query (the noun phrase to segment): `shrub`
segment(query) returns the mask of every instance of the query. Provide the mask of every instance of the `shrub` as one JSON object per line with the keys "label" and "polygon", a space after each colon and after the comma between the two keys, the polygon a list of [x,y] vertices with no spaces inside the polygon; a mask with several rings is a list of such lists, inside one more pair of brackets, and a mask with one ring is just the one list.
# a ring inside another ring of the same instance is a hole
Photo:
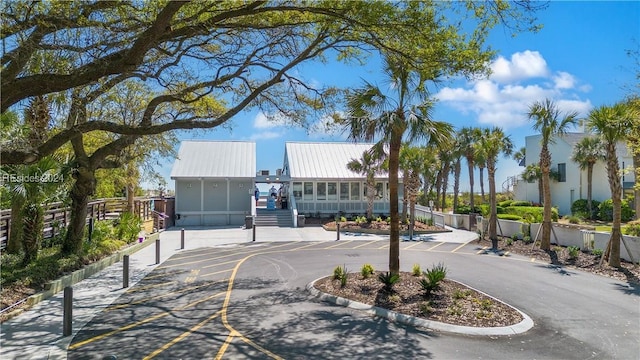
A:
{"label": "shrub", "polygon": [[344,272],[344,266],[336,266],[338,267],[334,268],[333,275],[333,279],[335,280],[339,280],[342,276]]}
{"label": "shrub", "polygon": [[116,230],[116,234],[117,238],[127,243],[132,243],[137,239],[140,232],[142,223],[139,217],[129,212],[125,212],[120,215],[117,221]]}
{"label": "shrub", "polygon": [[506,220],[511,220],[518,221],[522,220],[522,217],[517,215],[511,214],[497,214],[497,218],[499,219]]}
{"label": "shrub", "polygon": [[471,290],[463,290],[457,289],[453,291],[452,297],[455,299],[461,299],[465,298],[471,294]]}
{"label": "shrub", "polygon": [[422,272],[421,268],[419,264],[414,264],[412,268],[412,272],[413,276],[419,276],[423,273]]}
{"label": "shrub", "polygon": [[[511,206],[504,209],[506,214],[510,214],[517,215],[528,222],[533,223],[541,223],[543,219],[543,207],[527,206]],[[559,217],[557,208],[552,208],[552,220],[557,221]]]}
{"label": "shrub", "polygon": [[640,220],[634,220],[636,221],[629,222],[626,227],[625,231],[626,235],[628,235],[640,237]]}
{"label": "shrub", "polygon": [[517,241],[517,237],[514,235],[513,234],[512,238],[508,238],[505,240],[505,244],[508,246],[511,246],[516,239]]}
{"label": "shrub", "polygon": [[343,266],[342,272],[340,278],[339,278],[341,286],[341,287],[345,287],[347,283],[348,277],[348,270]]}
{"label": "shrub", "polygon": [[419,307],[421,314],[425,315],[426,316],[431,314],[433,310],[432,306],[430,301],[424,301],[420,303]]}
{"label": "shrub", "polygon": [[[604,201],[599,205],[599,216],[601,220],[608,221],[612,221],[613,217],[613,203],[612,199],[608,199]],[[634,215],[634,210],[630,208],[627,201],[623,199],[621,202],[621,218],[622,222],[626,222],[632,219]]]}
{"label": "shrub", "polygon": [[523,237],[523,241],[525,244],[529,244],[533,242],[532,238],[530,237],[532,236],[527,235]]}
{"label": "shrub", "polygon": [[499,206],[503,208],[510,206],[515,201],[513,200],[506,200],[498,203],[497,206]]}
{"label": "shrub", "polygon": [[598,257],[602,256],[603,252],[603,250],[601,249],[592,249],[591,252],[591,254],[597,257]]}
{"label": "shrub", "polygon": [[575,259],[578,257],[580,250],[580,248],[575,246],[569,246],[567,248],[569,259]]}
{"label": "shrub", "polygon": [[384,273],[382,273],[378,275],[378,280],[383,283],[384,287],[383,290],[388,293],[394,292],[393,291],[393,285],[397,283],[400,279],[399,274],[395,274],[388,272]]}
{"label": "shrub", "polygon": [[374,269],[372,265],[368,264],[364,264],[361,269],[361,273],[362,277],[366,279],[367,278],[371,276],[374,272]]}
{"label": "shrub", "polygon": [[426,296],[430,296],[432,292],[438,289],[441,281],[445,279],[447,271],[445,266],[440,263],[439,264],[426,271],[422,272],[425,277],[421,280],[421,285],[424,291]]}
{"label": "shrub", "polygon": [[505,214],[505,208],[501,206],[496,206],[496,213],[499,214]]}
{"label": "shrub", "polygon": [[477,213],[481,213],[481,209],[477,206],[473,207],[475,208],[474,211],[472,211],[472,210],[469,205],[460,205],[455,209],[454,213],[459,214],[464,214]]}
{"label": "shrub", "polygon": [[364,216],[358,216],[357,218],[356,216],[355,222],[358,224],[363,224],[368,222],[367,218]]}
{"label": "shrub", "polygon": [[525,206],[523,207],[528,207],[532,206],[532,203],[529,201],[512,201],[510,205],[508,206],[515,207],[520,207]]}
{"label": "shrub", "polygon": [[580,222],[580,218],[577,216],[568,216],[567,219],[570,224],[579,224]]}
{"label": "shrub", "polygon": [[598,219],[598,211],[600,202],[596,200],[592,200],[592,212],[593,213],[589,214],[588,207],[588,201],[585,199],[580,199],[575,201],[571,206],[571,213],[576,216],[583,218]]}

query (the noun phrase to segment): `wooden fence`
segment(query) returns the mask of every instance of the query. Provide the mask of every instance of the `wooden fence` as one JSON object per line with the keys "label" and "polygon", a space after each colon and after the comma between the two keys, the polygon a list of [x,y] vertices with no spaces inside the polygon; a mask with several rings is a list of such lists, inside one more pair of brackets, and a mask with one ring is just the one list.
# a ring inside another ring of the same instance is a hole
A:
{"label": "wooden fence", "polygon": [[[121,213],[125,211],[127,204],[126,198],[110,198],[91,201],[87,206],[87,224],[91,218],[98,221],[117,218]],[[62,203],[52,203],[45,209],[44,220],[43,239],[48,239],[60,234],[70,222],[70,208],[62,206]],[[164,229],[169,225],[166,218],[172,218],[171,214],[165,214],[154,210],[152,204],[155,201],[162,201],[165,203],[164,199],[142,198],[135,198],[135,214],[143,220],[154,219],[154,227],[157,229]],[[13,225],[11,222],[11,209],[0,210],[0,250],[5,248]],[[158,220],[161,216],[163,220]]]}

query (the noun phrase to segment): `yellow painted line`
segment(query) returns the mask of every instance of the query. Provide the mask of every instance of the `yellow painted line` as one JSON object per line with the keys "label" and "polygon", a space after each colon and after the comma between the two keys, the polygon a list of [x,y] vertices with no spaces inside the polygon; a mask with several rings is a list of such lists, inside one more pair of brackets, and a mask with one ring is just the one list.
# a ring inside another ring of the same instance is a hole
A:
{"label": "yellow painted line", "polygon": [[215,272],[211,273],[203,274],[200,275],[200,277],[205,277],[214,275],[218,274],[232,271],[234,269],[230,268],[232,269],[228,269]]}
{"label": "yellow painted line", "polygon": [[263,353],[271,357],[272,359],[283,360],[283,358],[275,354],[255,343],[249,339],[245,337],[240,335],[242,340],[248,344],[252,346]]}
{"label": "yellow painted line", "polygon": [[146,302],[151,300],[158,299],[172,295],[181,293],[212,285],[216,283],[221,282],[228,280],[228,279],[221,280],[215,281],[201,285],[195,286],[166,293],[161,295],[144,298],[128,303],[115,305],[106,308],[105,311],[108,311],[120,309],[135,305]]}
{"label": "yellow painted line", "polygon": [[385,249],[390,247],[390,244],[388,243],[382,246],[377,248],[378,249]]}
{"label": "yellow painted line", "polygon": [[338,241],[338,243],[332,246],[326,247],[324,248],[325,250],[335,248],[340,246],[346,244],[353,242],[355,240],[349,240],[345,241]]}
{"label": "yellow painted line", "polygon": [[233,252],[239,249],[237,248],[219,248],[220,251],[216,251],[212,249],[203,251],[199,251],[197,254],[180,256],[176,256],[172,257],[165,262],[171,262],[180,261],[186,259],[195,258],[205,256],[219,255],[221,254]]}
{"label": "yellow painted line", "polygon": [[174,275],[176,275],[180,273],[181,272],[176,272],[170,273],[172,272],[168,272],[160,274],[159,274],[152,276],[145,276],[144,279],[147,280],[163,277]]}
{"label": "yellow painted line", "polygon": [[105,338],[124,331],[129,330],[136,327],[147,323],[164,317],[171,314],[174,311],[180,311],[196,305],[205,301],[207,301],[224,294],[224,292],[220,292],[220,293],[212,295],[183,306],[152,316],[140,321],[130,324],[97,336],[88,339],[80,342],[69,345],[68,349],[73,350],[88,344]]}
{"label": "yellow painted line", "polygon": [[[241,256],[254,253],[258,253],[266,250],[262,248],[259,249],[243,253],[241,251],[233,252],[235,253],[220,256],[196,261],[175,264],[157,267],[156,269],[159,270],[169,268],[199,263],[207,261],[216,260],[233,256]],[[290,245],[292,243],[284,243],[284,244],[270,247],[270,249],[278,248]],[[237,248],[233,250],[243,250]]]}
{"label": "yellow painted line", "polygon": [[422,244],[423,243],[419,241],[406,247],[401,250],[404,250],[410,249],[418,245]]}
{"label": "yellow painted line", "polygon": [[455,252],[460,249],[467,245],[468,244],[464,243],[462,244],[451,251],[451,252]]}
{"label": "yellow painted line", "polygon": [[204,266],[200,269],[205,269],[209,268],[216,267],[223,265],[234,263],[238,262],[240,260],[232,260],[230,261],[229,261],[218,263],[211,265]]}
{"label": "yellow painted line", "polygon": [[375,243],[379,241],[380,240],[372,240],[374,241],[370,241],[360,245],[354,247],[351,249],[356,249]]}
{"label": "yellow painted line", "polygon": [[444,244],[444,242],[441,242],[427,249],[426,250],[426,251],[430,251]]}
{"label": "yellow painted line", "polygon": [[195,326],[190,329],[172,340],[143,358],[143,360],[149,360],[153,358],[170,347],[186,338],[186,337],[199,330],[203,326],[220,315],[221,311],[218,311],[211,316],[204,320],[199,323]]}
{"label": "yellow painted line", "polygon": [[485,250],[489,247],[485,246],[475,254],[481,254],[485,252]]}
{"label": "yellow painted line", "polygon": [[290,251],[295,251],[308,248],[313,246],[321,244],[322,243],[314,242],[313,242],[310,244],[299,247],[287,250]]}
{"label": "yellow painted line", "polygon": [[177,281],[170,281],[168,282],[156,284],[152,284],[144,286],[133,288],[127,291],[127,293],[132,293],[146,290],[159,287],[163,287],[163,286],[177,283]]}
{"label": "yellow painted line", "polygon": [[231,331],[225,340],[218,352],[215,358],[217,360],[221,360],[229,345],[234,337],[238,336],[237,332],[235,331]]}

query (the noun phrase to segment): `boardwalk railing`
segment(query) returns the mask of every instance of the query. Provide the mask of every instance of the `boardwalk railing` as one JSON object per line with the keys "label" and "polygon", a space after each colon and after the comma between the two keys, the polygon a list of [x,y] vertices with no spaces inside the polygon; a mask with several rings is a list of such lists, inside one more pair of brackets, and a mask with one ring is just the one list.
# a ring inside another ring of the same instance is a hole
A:
{"label": "boardwalk railing", "polygon": [[[43,239],[50,239],[61,233],[68,226],[70,219],[70,207],[64,207],[62,203],[54,203],[47,206],[44,215],[44,220]],[[118,217],[126,210],[127,204],[126,198],[109,198],[96,200],[89,202],[87,206],[87,224],[90,219],[98,220],[114,219]],[[168,215],[163,215],[163,220],[158,223],[164,227],[155,226],[156,220],[160,213],[154,212],[152,206],[154,199],[150,198],[136,198],[134,201],[134,213],[144,221],[154,218],[154,227],[157,229],[164,229],[166,225]],[[11,223],[11,209],[0,210],[0,250],[5,249],[12,227],[15,225]]]}

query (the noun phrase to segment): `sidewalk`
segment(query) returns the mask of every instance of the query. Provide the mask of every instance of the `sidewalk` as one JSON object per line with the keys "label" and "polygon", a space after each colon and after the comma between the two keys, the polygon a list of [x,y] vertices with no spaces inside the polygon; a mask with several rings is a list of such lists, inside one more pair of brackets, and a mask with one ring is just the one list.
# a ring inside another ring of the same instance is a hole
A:
{"label": "sidewalk", "polygon": [[[73,335],[66,337],[62,337],[63,303],[63,291],[43,301],[17,317],[0,325],[0,359],[66,359],[66,349],[76,333],[99,312],[110,304],[126,291],[122,286],[122,262],[118,262],[93,276],[73,285]],[[185,228],[185,249],[228,245],[252,242],[253,230],[245,230],[241,228],[193,228]],[[256,228],[256,242],[319,241],[336,241],[336,233],[326,231],[320,227],[284,228]],[[155,244],[130,255],[130,274],[129,287],[133,286],[157,266]],[[181,232],[179,228],[172,228],[160,234],[160,264],[180,250],[180,242]],[[423,241],[436,241],[464,243],[477,239],[477,233],[453,229],[453,232],[424,235],[415,239]],[[381,240],[388,239],[388,235],[341,233],[340,240]]]}

